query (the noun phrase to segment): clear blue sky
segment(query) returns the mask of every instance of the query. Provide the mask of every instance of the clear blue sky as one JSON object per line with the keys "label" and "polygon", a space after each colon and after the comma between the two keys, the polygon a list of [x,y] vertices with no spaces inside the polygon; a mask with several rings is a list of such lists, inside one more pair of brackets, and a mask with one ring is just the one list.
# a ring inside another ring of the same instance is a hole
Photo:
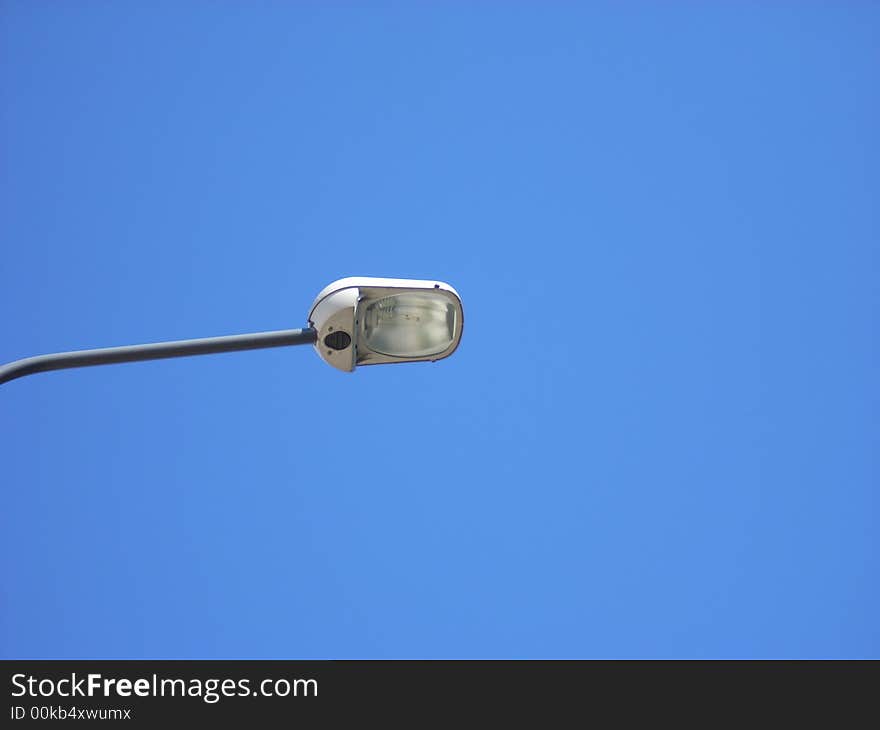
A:
{"label": "clear blue sky", "polygon": [[523,657],[880,657],[878,250],[880,246],[880,7],[871,3],[582,3],[379,4],[7,2],[0,4],[0,305],[3,311],[0,362],[44,352],[302,326],[313,296],[332,279],[352,275],[440,278],[458,287],[465,305],[465,335],[455,356],[439,363],[335,372],[304,347],[43,374],[0,387],[2,657],[243,658]]}

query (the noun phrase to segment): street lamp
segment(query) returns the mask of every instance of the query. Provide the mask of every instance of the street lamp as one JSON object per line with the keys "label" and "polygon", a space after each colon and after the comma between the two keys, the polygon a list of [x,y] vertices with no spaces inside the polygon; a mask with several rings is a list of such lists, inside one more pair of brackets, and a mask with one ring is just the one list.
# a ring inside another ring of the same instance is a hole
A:
{"label": "street lamp", "polygon": [[350,372],[360,365],[440,360],[452,354],[460,342],[463,324],[463,308],[457,292],[447,284],[438,281],[360,277],[352,277],[335,281],[320,292],[311,306],[306,328],[58,353],[27,358],[0,366],[0,383],[39,372],[87,366],[306,344],[312,344],[322,359],[339,370]]}

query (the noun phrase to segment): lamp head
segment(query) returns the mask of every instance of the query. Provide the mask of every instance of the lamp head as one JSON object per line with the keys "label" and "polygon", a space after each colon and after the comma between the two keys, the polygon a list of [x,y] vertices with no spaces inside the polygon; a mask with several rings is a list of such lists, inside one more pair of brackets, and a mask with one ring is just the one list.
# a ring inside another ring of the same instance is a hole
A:
{"label": "lamp head", "polygon": [[463,324],[463,311],[461,301],[455,289],[445,283],[436,281],[363,277],[349,277],[331,283],[318,294],[309,312],[309,325],[317,331],[316,349],[321,358],[338,369],[349,372],[361,365],[439,360],[453,354],[460,341]]}

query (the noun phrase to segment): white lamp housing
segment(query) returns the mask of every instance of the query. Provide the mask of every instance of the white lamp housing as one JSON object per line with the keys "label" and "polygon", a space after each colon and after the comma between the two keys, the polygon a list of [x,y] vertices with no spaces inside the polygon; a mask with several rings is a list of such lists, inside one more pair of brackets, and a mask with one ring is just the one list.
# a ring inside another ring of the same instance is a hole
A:
{"label": "white lamp housing", "polygon": [[437,281],[362,277],[350,277],[335,281],[321,291],[313,303],[308,317],[309,325],[317,331],[316,351],[327,363],[343,371],[351,372],[359,365],[440,360],[452,354],[460,342],[463,325],[463,310],[461,301],[454,287]]}

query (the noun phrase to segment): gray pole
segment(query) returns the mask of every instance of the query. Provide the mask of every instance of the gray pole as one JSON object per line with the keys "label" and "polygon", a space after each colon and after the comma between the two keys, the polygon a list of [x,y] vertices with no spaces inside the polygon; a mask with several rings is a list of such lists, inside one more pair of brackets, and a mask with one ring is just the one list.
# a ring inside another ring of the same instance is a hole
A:
{"label": "gray pole", "polygon": [[315,343],[318,333],[312,328],[304,328],[247,334],[116,347],[59,353],[38,356],[22,359],[0,366],[0,384],[31,374],[53,370],[98,365],[178,357]]}

